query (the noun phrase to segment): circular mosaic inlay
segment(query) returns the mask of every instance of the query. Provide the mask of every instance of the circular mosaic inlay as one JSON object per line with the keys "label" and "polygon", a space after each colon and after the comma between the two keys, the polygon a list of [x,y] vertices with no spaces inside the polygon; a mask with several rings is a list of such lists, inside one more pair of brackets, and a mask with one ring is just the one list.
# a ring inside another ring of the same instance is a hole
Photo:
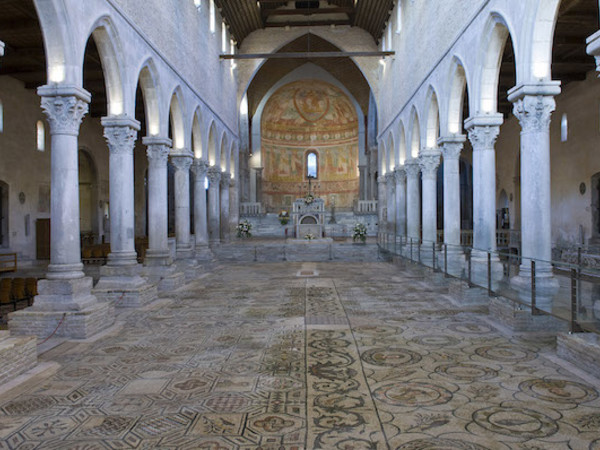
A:
{"label": "circular mosaic inlay", "polygon": [[356,334],[376,337],[387,336],[391,336],[398,335],[402,333],[402,329],[398,327],[393,327],[370,325],[359,326],[353,329]]}
{"label": "circular mosaic inlay", "polygon": [[554,420],[544,414],[528,409],[493,406],[476,411],[473,415],[473,420],[482,427],[492,432],[504,435],[530,439],[548,437],[554,434],[558,431],[558,426]]}
{"label": "circular mosaic inlay", "polygon": [[385,385],[375,390],[374,393],[375,397],[385,403],[395,406],[411,407],[440,405],[449,402],[452,398],[452,393],[443,387],[428,383],[412,382],[398,382]]}
{"label": "circular mosaic inlay", "polygon": [[561,403],[565,404],[574,403],[583,403],[595,400],[598,396],[598,392],[593,388],[580,383],[564,380],[556,380],[534,379],[522,382],[518,387],[521,391],[530,396],[538,399],[555,403]]}
{"label": "circular mosaic inlay", "polygon": [[447,326],[449,330],[465,334],[484,334],[488,333],[492,331],[491,327],[487,325],[473,322],[467,322],[465,323],[454,323]]}
{"label": "circular mosaic inlay", "polygon": [[420,345],[435,346],[450,346],[455,345],[459,343],[458,339],[451,336],[443,335],[426,335],[422,336],[417,336],[410,341]]}
{"label": "circular mosaic inlay", "polygon": [[498,375],[498,371],[488,367],[474,364],[462,363],[451,363],[447,364],[443,364],[435,368],[435,372],[445,376],[456,380],[473,381],[481,381],[494,378]]}
{"label": "circular mosaic inlay", "polygon": [[420,439],[409,442],[400,446],[395,450],[488,450],[487,448],[473,443],[452,439],[441,439],[432,438],[428,439]]}
{"label": "circular mosaic inlay", "polygon": [[495,346],[486,346],[480,347],[475,350],[476,354],[484,358],[494,361],[512,363],[529,361],[535,359],[536,355],[531,352],[514,346],[506,345],[499,345]]}
{"label": "circular mosaic inlay", "polygon": [[378,366],[399,366],[418,363],[422,358],[421,354],[402,348],[376,348],[366,351],[361,355],[361,359],[366,363]]}

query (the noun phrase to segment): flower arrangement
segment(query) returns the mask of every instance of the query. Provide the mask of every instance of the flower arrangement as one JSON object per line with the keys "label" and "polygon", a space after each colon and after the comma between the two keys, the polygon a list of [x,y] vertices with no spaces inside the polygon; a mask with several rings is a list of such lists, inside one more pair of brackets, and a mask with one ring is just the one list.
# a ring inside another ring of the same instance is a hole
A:
{"label": "flower arrangement", "polygon": [[309,193],[308,192],[304,198],[304,201],[306,205],[310,205],[314,202],[315,198],[313,194]]}
{"label": "flower arrangement", "polygon": [[307,233],[304,237],[305,239],[310,241],[311,240],[315,239],[315,235],[311,233]]}
{"label": "flower arrangement", "polygon": [[251,237],[251,232],[252,224],[250,223],[246,220],[243,220],[245,221],[239,223],[236,228],[237,232],[237,237],[242,238],[247,238]]}
{"label": "flower arrangement", "polygon": [[353,241],[355,241],[359,240],[364,243],[366,240],[367,233],[367,229],[365,225],[362,223],[356,223],[353,229]]}
{"label": "flower arrangement", "polygon": [[281,211],[278,216],[279,220],[281,225],[285,225],[289,222],[290,216],[288,211],[286,210],[281,210]]}

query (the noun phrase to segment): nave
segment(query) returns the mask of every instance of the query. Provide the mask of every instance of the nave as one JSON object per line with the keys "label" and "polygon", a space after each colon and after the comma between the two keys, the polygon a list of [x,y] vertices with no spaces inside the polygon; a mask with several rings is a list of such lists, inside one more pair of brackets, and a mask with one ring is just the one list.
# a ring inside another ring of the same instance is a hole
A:
{"label": "nave", "polygon": [[555,358],[555,337],[537,333],[508,333],[489,319],[486,305],[460,303],[450,295],[446,284],[433,281],[417,266],[382,263],[278,263],[221,264],[184,286],[138,309],[118,309],[116,325],[88,340],[54,338],[40,348],[40,364],[29,381],[16,388],[3,387],[0,393],[0,449],[33,448],[56,449],[152,448],[171,449],[474,449],[600,449],[600,416],[599,381]]}

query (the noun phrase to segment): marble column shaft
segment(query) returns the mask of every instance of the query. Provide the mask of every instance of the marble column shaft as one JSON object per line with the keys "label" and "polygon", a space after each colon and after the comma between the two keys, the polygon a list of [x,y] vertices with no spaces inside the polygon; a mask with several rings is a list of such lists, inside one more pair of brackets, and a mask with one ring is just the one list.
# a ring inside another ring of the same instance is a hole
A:
{"label": "marble column shaft", "polygon": [[526,86],[509,91],[509,99],[514,102],[513,113],[518,118],[521,125],[521,251],[523,262],[520,269],[520,276],[531,276],[531,262],[525,258],[534,258],[539,260],[536,266],[536,277],[552,276],[552,267],[549,263],[552,258],[551,221],[551,182],[550,159],[550,140],[549,131],[551,115],[555,108],[554,96],[560,92],[559,82],[550,82],[538,88],[544,95],[532,95],[527,92],[532,89]]}
{"label": "marble column shaft", "polygon": [[137,255],[135,249],[135,218],[134,185],[134,165],[133,152],[136,138],[141,124],[133,118],[115,116],[102,118],[101,122],[104,128],[104,136],[108,144],[110,155],[109,159],[110,225],[111,234],[110,239],[111,251],[108,257],[107,266],[130,266],[137,265]]}
{"label": "marble column shaft", "polygon": [[394,174],[395,178],[396,188],[395,192],[396,196],[395,202],[396,202],[395,208],[396,214],[396,235],[401,236],[406,236],[406,173],[403,167],[397,167]]}
{"label": "marble column shaft", "polygon": [[413,158],[406,161],[405,164],[406,177],[407,205],[406,209],[407,219],[407,237],[416,241],[420,241],[420,221],[421,217],[420,212],[420,194],[419,179],[420,167],[417,159]]}
{"label": "marble column shaft", "polygon": [[482,251],[496,251],[496,183],[495,144],[503,118],[501,114],[491,114],[487,116],[471,118],[465,123],[473,149],[473,248]]}
{"label": "marble column shaft", "polygon": [[437,172],[440,161],[440,151],[435,148],[428,148],[420,152],[419,161],[422,174],[422,237],[423,241],[428,243],[437,242]]}
{"label": "marble column shaft", "polygon": [[146,152],[148,160],[148,236],[149,244],[145,260],[145,265],[157,263],[161,265],[167,265],[171,263],[168,245],[168,212],[167,208],[168,196],[168,183],[167,164],[172,142],[169,138],[145,137],[141,141],[147,146]]}
{"label": "marble column shaft", "polygon": [[220,240],[220,188],[221,170],[217,167],[209,167],[207,174],[209,181],[209,194],[208,217],[208,223],[209,241],[210,245],[219,244]]}
{"label": "marble column shaft", "polygon": [[195,175],[194,194],[194,230],[196,247],[208,245],[208,235],[207,212],[206,196],[205,181],[209,164],[205,161],[200,159],[196,159],[192,167]]}
{"label": "marble column shaft", "polygon": [[367,166],[363,165],[359,165],[359,200],[366,200],[367,182],[368,182],[367,177]]}
{"label": "marble column shaft", "polygon": [[61,87],[44,86],[38,89],[38,94],[42,97],[41,106],[48,119],[50,126],[51,148],[51,256],[47,279],[70,279],[83,277],[83,266],[81,262],[80,233],[78,154],[78,142],[79,128],[84,116],[88,111],[88,107],[91,97],[88,92],[75,86]]}
{"label": "marble column shaft", "polygon": [[174,180],[175,190],[175,219],[176,237],[177,259],[186,259],[192,257],[192,248],[190,240],[190,178],[189,174],[193,159],[192,153],[183,152],[179,154],[175,153],[171,155],[171,159],[172,163],[175,168]]}
{"label": "marble column shaft", "polygon": [[393,171],[386,174],[386,189],[387,211],[387,216],[388,232],[395,235],[396,231],[396,188],[395,175]]}
{"label": "marble column shaft", "polygon": [[386,230],[386,214],[384,212],[387,207],[387,201],[386,197],[387,189],[386,180],[384,176],[380,176],[377,181],[378,181],[378,206],[379,228],[379,232],[383,234]]}
{"label": "marble column shaft", "polygon": [[230,204],[229,191],[231,178],[229,173],[225,172],[221,173],[220,186],[220,237],[222,242],[228,242],[230,238],[229,222],[230,216]]}
{"label": "marble column shaft", "polygon": [[256,202],[261,203],[263,199],[262,196],[262,177],[263,167],[256,167],[255,169],[254,167],[256,179]]}
{"label": "marble column shaft", "polygon": [[453,249],[457,249],[460,245],[461,231],[461,212],[460,189],[460,177],[459,164],[460,156],[466,137],[463,135],[441,138],[439,142],[441,146],[443,157],[443,164],[444,228],[444,242]]}
{"label": "marble column shaft", "polygon": [[234,178],[230,178],[229,195],[230,202],[229,209],[229,230],[230,234],[235,228],[239,222],[239,212],[240,184],[241,180],[237,180]]}

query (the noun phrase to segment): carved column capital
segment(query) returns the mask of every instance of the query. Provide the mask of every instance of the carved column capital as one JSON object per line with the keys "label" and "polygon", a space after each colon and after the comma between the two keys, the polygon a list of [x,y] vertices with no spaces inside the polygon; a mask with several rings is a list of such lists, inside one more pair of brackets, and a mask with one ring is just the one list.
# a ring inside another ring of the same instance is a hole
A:
{"label": "carved column capital", "polygon": [[441,137],[438,141],[444,160],[458,160],[462,151],[466,137],[465,135],[454,135],[456,136]]}
{"label": "carved column capital", "polygon": [[120,117],[105,117],[100,120],[104,128],[104,136],[108,144],[111,154],[133,154],[134,145],[137,138],[137,133],[140,128],[140,123],[136,120],[124,116]]}
{"label": "carved column capital", "polygon": [[177,171],[189,171],[193,161],[193,157],[188,154],[180,154],[176,153],[171,155],[171,162]]}
{"label": "carved column capital", "polygon": [[229,189],[230,185],[230,181],[231,179],[230,173],[226,172],[222,172],[220,181],[222,189]]}
{"label": "carved column capital", "polygon": [[437,170],[439,166],[440,162],[440,158],[441,152],[436,149],[425,149],[420,152],[419,159],[419,165],[421,169],[423,178],[437,178]]}
{"label": "carved column capital", "polygon": [[474,126],[468,130],[468,135],[474,151],[493,150],[495,145],[496,140],[499,134],[499,126]]}
{"label": "carved column capital", "polygon": [[212,166],[208,168],[207,175],[211,187],[218,186],[219,183],[221,178],[221,172],[220,168]]}
{"label": "carved column capital", "polygon": [[545,96],[541,95],[537,96],[527,95],[513,102],[513,113],[519,121],[523,132],[539,132],[549,130],[551,115],[555,108],[556,104],[553,96]]}
{"label": "carved column capital", "polygon": [[402,184],[406,182],[406,172],[404,168],[405,167],[397,167],[394,172],[395,180],[396,184]]}
{"label": "carved column capital", "polygon": [[77,136],[79,133],[79,129],[84,116],[88,112],[89,104],[91,97],[90,93],[76,86],[41,86],[37,91],[39,96],[41,96],[41,107],[47,118],[50,125],[50,133]]}
{"label": "carved column capital", "polygon": [[419,174],[420,170],[418,159],[414,158],[411,159],[406,161],[405,160],[404,169],[406,173],[407,177],[408,178],[417,178]]}
{"label": "carved column capital", "polygon": [[203,180],[205,176],[206,177],[209,166],[209,164],[207,161],[200,159],[195,159],[191,169],[194,173],[196,178],[196,181],[201,180]]}

